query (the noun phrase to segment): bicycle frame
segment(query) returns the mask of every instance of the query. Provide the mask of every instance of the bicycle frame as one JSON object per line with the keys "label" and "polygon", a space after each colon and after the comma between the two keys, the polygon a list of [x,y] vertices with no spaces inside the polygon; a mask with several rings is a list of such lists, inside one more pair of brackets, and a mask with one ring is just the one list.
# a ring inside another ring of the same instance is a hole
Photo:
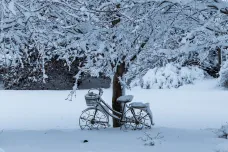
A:
{"label": "bicycle frame", "polygon": [[[121,115],[122,118],[123,113],[116,111],[113,109],[106,103],[105,102],[101,97],[99,100],[99,101],[95,107],[95,108],[100,109],[107,114],[113,118],[120,120],[122,119],[118,116],[119,115]],[[113,112],[113,113],[110,113],[108,110],[107,112],[107,108]],[[113,114],[114,112],[115,114]],[[115,115],[116,113],[117,115]]]}
{"label": "bicycle frame", "polygon": [[[125,113],[123,112],[123,113],[116,111],[113,109],[106,103],[105,102],[101,97],[101,96],[103,93],[102,89],[98,88],[100,89],[95,89],[93,88],[88,91],[93,90],[98,90],[99,92],[100,98],[99,96],[99,101],[98,101],[96,106],[94,106],[96,109],[100,109],[108,115],[112,117],[113,118],[120,120],[122,119]],[[117,114],[117,115],[116,115],[113,114],[106,110],[106,107],[114,113]],[[124,110],[126,104],[124,104],[123,110]],[[118,115],[122,115],[120,116],[122,117],[117,116]],[[103,104],[105,105],[102,105]]]}
{"label": "bicycle frame", "polygon": [[[126,112],[121,112],[123,113],[114,110],[106,103],[105,102],[101,97],[99,100],[100,101],[98,101],[96,106],[95,107],[94,105],[95,109],[99,109],[101,110],[106,114],[110,116],[115,119],[120,120],[120,122],[130,122],[128,121],[124,121],[123,119]],[[137,117],[136,119],[134,111],[132,108],[131,111],[135,119],[136,121],[137,119]],[[107,108],[113,112],[113,113],[110,113],[108,110],[107,112]],[[127,106],[126,105],[125,103],[123,109]],[[118,115],[115,115],[116,113]],[[114,112],[115,114],[113,114]],[[118,116],[119,115],[121,116]]]}

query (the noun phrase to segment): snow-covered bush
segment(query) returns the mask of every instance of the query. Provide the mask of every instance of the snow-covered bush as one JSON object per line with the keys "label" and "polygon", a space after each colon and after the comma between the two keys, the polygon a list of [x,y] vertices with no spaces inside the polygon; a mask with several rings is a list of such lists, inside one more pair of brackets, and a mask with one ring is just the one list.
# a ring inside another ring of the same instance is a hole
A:
{"label": "snow-covered bush", "polygon": [[226,61],[221,68],[219,74],[220,75],[219,78],[219,85],[223,87],[226,87],[227,89],[228,85],[228,61]]}
{"label": "snow-covered bush", "polygon": [[163,67],[158,67],[151,69],[143,76],[141,80],[132,82],[132,85],[135,86],[139,85],[143,88],[145,89],[156,88],[160,89],[171,88],[177,88],[185,84],[190,84],[194,82],[194,80],[200,80],[204,78],[205,76],[204,71],[195,66],[183,67],[179,65],[170,63]]}
{"label": "snow-covered bush", "polygon": [[220,126],[222,127],[218,130],[218,134],[219,138],[223,138],[228,139],[228,122],[227,124]]}

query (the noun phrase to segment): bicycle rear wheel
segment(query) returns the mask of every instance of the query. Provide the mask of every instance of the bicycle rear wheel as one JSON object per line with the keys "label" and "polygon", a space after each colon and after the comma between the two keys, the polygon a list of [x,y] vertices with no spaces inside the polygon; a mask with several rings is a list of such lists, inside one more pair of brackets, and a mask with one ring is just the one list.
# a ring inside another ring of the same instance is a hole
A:
{"label": "bicycle rear wheel", "polygon": [[121,129],[127,129],[136,130],[147,129],[151,129],[152,124],[152,120],[151,116],[146,110],[138,108],[130,108],[126,111],[125,116],[125,122],[121,127]]}
{"label": "bicycle rear wheel", "polygon": [[80,127],[82,130],[87,129],[87,130],[98,129],[96,130],[100,129],[104,129],[108,127],[109,125],[109,121],[108,117],[105,113],[98,109],[94,108],[89,108],[85,110],[84,110],[81,115],[79,119],[79,123]]}

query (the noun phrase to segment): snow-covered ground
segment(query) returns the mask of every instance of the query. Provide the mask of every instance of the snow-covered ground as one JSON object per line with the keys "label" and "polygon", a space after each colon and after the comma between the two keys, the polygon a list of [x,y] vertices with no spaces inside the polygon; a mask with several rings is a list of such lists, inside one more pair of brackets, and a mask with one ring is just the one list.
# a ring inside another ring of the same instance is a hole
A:
{"label": "snow-covered ground", "polygon": [[[68,131],[60,130],[34,131],[6,131],[1,134],[0,139],[0,144],[2,148],[5,152],[129,152],[152,152],[150,151],[159,152],[168,152],[166,151],[175,152],[216,152],[216,150],[220,150],[223,152],[227,149],[228,141],[223,139],[217,139],[215,135],[211,131],[203,130],[199,131],[193,130],[185,130],[179,129],[161,128],[156,127],[148,133],[153,137],[159,133],[164,137],[155,141],[155,146],[144,146],[145,142],[144,142],[139,138],[144,136],[143,131],[132,131],[124,132],[117,129],[110,129],[95,131],[81,131],[76,129]],[[89,141],[87,143],[83,143],[84,139]]]}
{"label": "snow-covered ground", "polygon": [[[169,151],[182,152],[213,152],[217,151],[228,152],[228,140],[217,138],[214,130],[223,124],[228,121],[228,100],[228,91],[217,88],[215,80],[206,80],[197,83],[196,85],[190,85],[182,87],[178,89],[164,90],[143,90],[138,87],[126,92],[134,95],[134,101],[142,101],[149,102],[154,116],[155,125],[153,129],[140,131],[129,131],[125,132],[118,129],[109,128],[104,130],[94,131],[80,131],[78,124],[78,119],[82,110],[86,108],[84,96],[88,90],[83,90],[77,91],[77,97],[72,101],[66,101],[65,99],[70,91],[16,91],[0,90],[0,131],[0,151],[11,152],[69,152],[73,151],[84,152],[113,152],[117,151],[121,152],[132,151],[148,151],[165,152]],[[144,137],[144,131],[148,132],[151,137],[155,137],[158,133],[165,137],[155,140],[155,146],[145,146],[143,141],[138,137]],[[111,105],[111,89],[105,89],[103,98]],[[82,140],[88,140],[88,143],[83,143]]]}

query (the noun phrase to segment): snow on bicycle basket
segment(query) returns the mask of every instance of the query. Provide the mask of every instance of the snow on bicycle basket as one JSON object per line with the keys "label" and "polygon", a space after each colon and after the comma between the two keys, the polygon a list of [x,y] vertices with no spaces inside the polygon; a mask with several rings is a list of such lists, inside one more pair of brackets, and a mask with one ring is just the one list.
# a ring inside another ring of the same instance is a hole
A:
{"label": "snow on bicycle basket", "polygon": [[99,95],[95,93],[91,92],[90,92],[86,94],[85,97],[86,102],[87,106],[95,106],[97,103],[99,99]]}

